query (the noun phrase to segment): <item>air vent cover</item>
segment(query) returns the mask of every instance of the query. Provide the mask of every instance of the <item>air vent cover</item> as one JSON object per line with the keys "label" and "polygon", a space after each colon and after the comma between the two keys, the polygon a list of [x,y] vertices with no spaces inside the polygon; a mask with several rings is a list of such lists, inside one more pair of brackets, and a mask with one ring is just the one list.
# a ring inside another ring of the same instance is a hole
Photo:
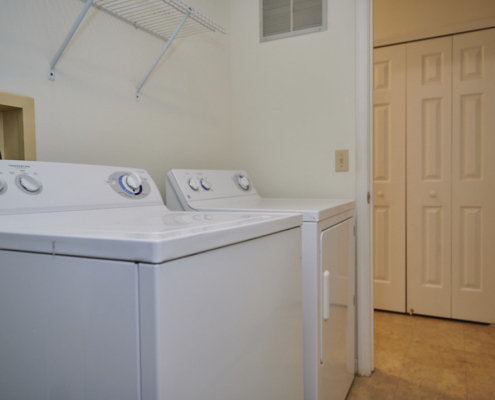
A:
{"label": "air vent cover", "polygon": [[260,0],[260,9],[261,21],[260,26],[261,42],[272,40],[298,35],[326,30],[327,18],[327,0]]}

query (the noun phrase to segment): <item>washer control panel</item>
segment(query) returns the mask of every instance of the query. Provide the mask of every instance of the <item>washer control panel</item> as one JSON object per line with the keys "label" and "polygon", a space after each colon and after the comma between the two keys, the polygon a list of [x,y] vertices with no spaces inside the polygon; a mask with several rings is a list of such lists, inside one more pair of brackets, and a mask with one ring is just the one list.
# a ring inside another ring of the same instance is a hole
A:
{"label": "washer control panel", "polygon": [[258,195],[249,177],[245,171],[225,170],[173,170],[168,173],[168,182],[174,186],[184,195],[187,201],[208,200],[251,195]]}
{"label": "washer control panel", "polygon": [[20,214],[44,212],[81,210],[158,205],[163,205],[163,200],[154,182],[146,171],[127,168],[119,168],[104,166],[84,165],[28,161],[0,160],[0,214]]}

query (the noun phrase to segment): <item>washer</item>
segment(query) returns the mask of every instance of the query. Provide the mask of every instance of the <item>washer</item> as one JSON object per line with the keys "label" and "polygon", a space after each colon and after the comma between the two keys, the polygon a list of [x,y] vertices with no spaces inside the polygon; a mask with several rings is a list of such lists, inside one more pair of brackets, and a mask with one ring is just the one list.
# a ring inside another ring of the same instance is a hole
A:
{"label": "washer", "polygon": [[167,174],[166,199],[167,206],[173,210],[216,212],[300,213],[303,217],[303,299],[304,321],[304,400],[344,400],[353,381],[355,373],[355,232],[354,201],[341,200],[281,199],[260,198],[246,171],[182,170],[172,170]]}
{"label": "washer", "polygon": [[301,217],[247,213],[171,212],[165,207],[155,184],[146,171],[137,169],[19,161],[0,161],[0,398],[12,400],[84,399],[155,400],[231,399],[300,400],[303,396],[301,259]]}

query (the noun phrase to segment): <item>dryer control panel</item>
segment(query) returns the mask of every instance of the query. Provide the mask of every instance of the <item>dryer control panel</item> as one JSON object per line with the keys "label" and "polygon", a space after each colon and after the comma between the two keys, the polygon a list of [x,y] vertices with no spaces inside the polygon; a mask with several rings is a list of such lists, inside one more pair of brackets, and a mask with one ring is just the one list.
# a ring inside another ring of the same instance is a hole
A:
{"label": "dryer control panel", "polygon": [[154,182],[146,171],[138,169],[88,165],[43,162],[29,161],[0,160],[0,215],[82,210],[108,208],[117,208],[139,206],[164,205],[163,200]]}
{"label": "dryer control panel", "polygon": [[248,175],[245,171],[239,170],[182,170],[174,169],[168,173],[167,177],[168,183],[174,187],[177,193],[183,193],[187,201],[210,200],[242,196],[248,196],[257,195],[256,190]]}

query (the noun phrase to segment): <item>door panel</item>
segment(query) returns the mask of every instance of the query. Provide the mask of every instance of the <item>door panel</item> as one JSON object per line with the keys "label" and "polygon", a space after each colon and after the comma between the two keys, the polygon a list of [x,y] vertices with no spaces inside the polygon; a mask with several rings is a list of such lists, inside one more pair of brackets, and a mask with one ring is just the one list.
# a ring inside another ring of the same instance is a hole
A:
{"label": "door panel", "polygon": [[453,235],[452,280],[452,312],[453,318],[491,323],[495,323],[495,145],[495,29],[453,36],[453,169],[452,174],[453,206],[452,231]]}
{"label": "door panel", "polygon": [[355,352],[355,308],[354,304],[355,286],[355,238],[353,233],[354,223],[354,217],[321,232],[320,241],[320,269],[322,301],[320,309],[321,315],[320,369],[319,378],[319,399],[331,400],[344,399],[354,379],[355,368],[354,364]]}
{"label": "door panel", "polygon": [[374,308],[405,313],[406,305],[405,283],[406,269],[405,263],[406,201],[406,186],[405,182],[406,154],[405,112],[406,108],[406,45],[398,45],[374,50],[374,167],[374,289]]}
{"label": "door panel", "polygon": [[451,120],[452,96],[452,36],[407,44],[407,266],[407,307],[416,313],[451,318],[451,143],[452,139]]}

